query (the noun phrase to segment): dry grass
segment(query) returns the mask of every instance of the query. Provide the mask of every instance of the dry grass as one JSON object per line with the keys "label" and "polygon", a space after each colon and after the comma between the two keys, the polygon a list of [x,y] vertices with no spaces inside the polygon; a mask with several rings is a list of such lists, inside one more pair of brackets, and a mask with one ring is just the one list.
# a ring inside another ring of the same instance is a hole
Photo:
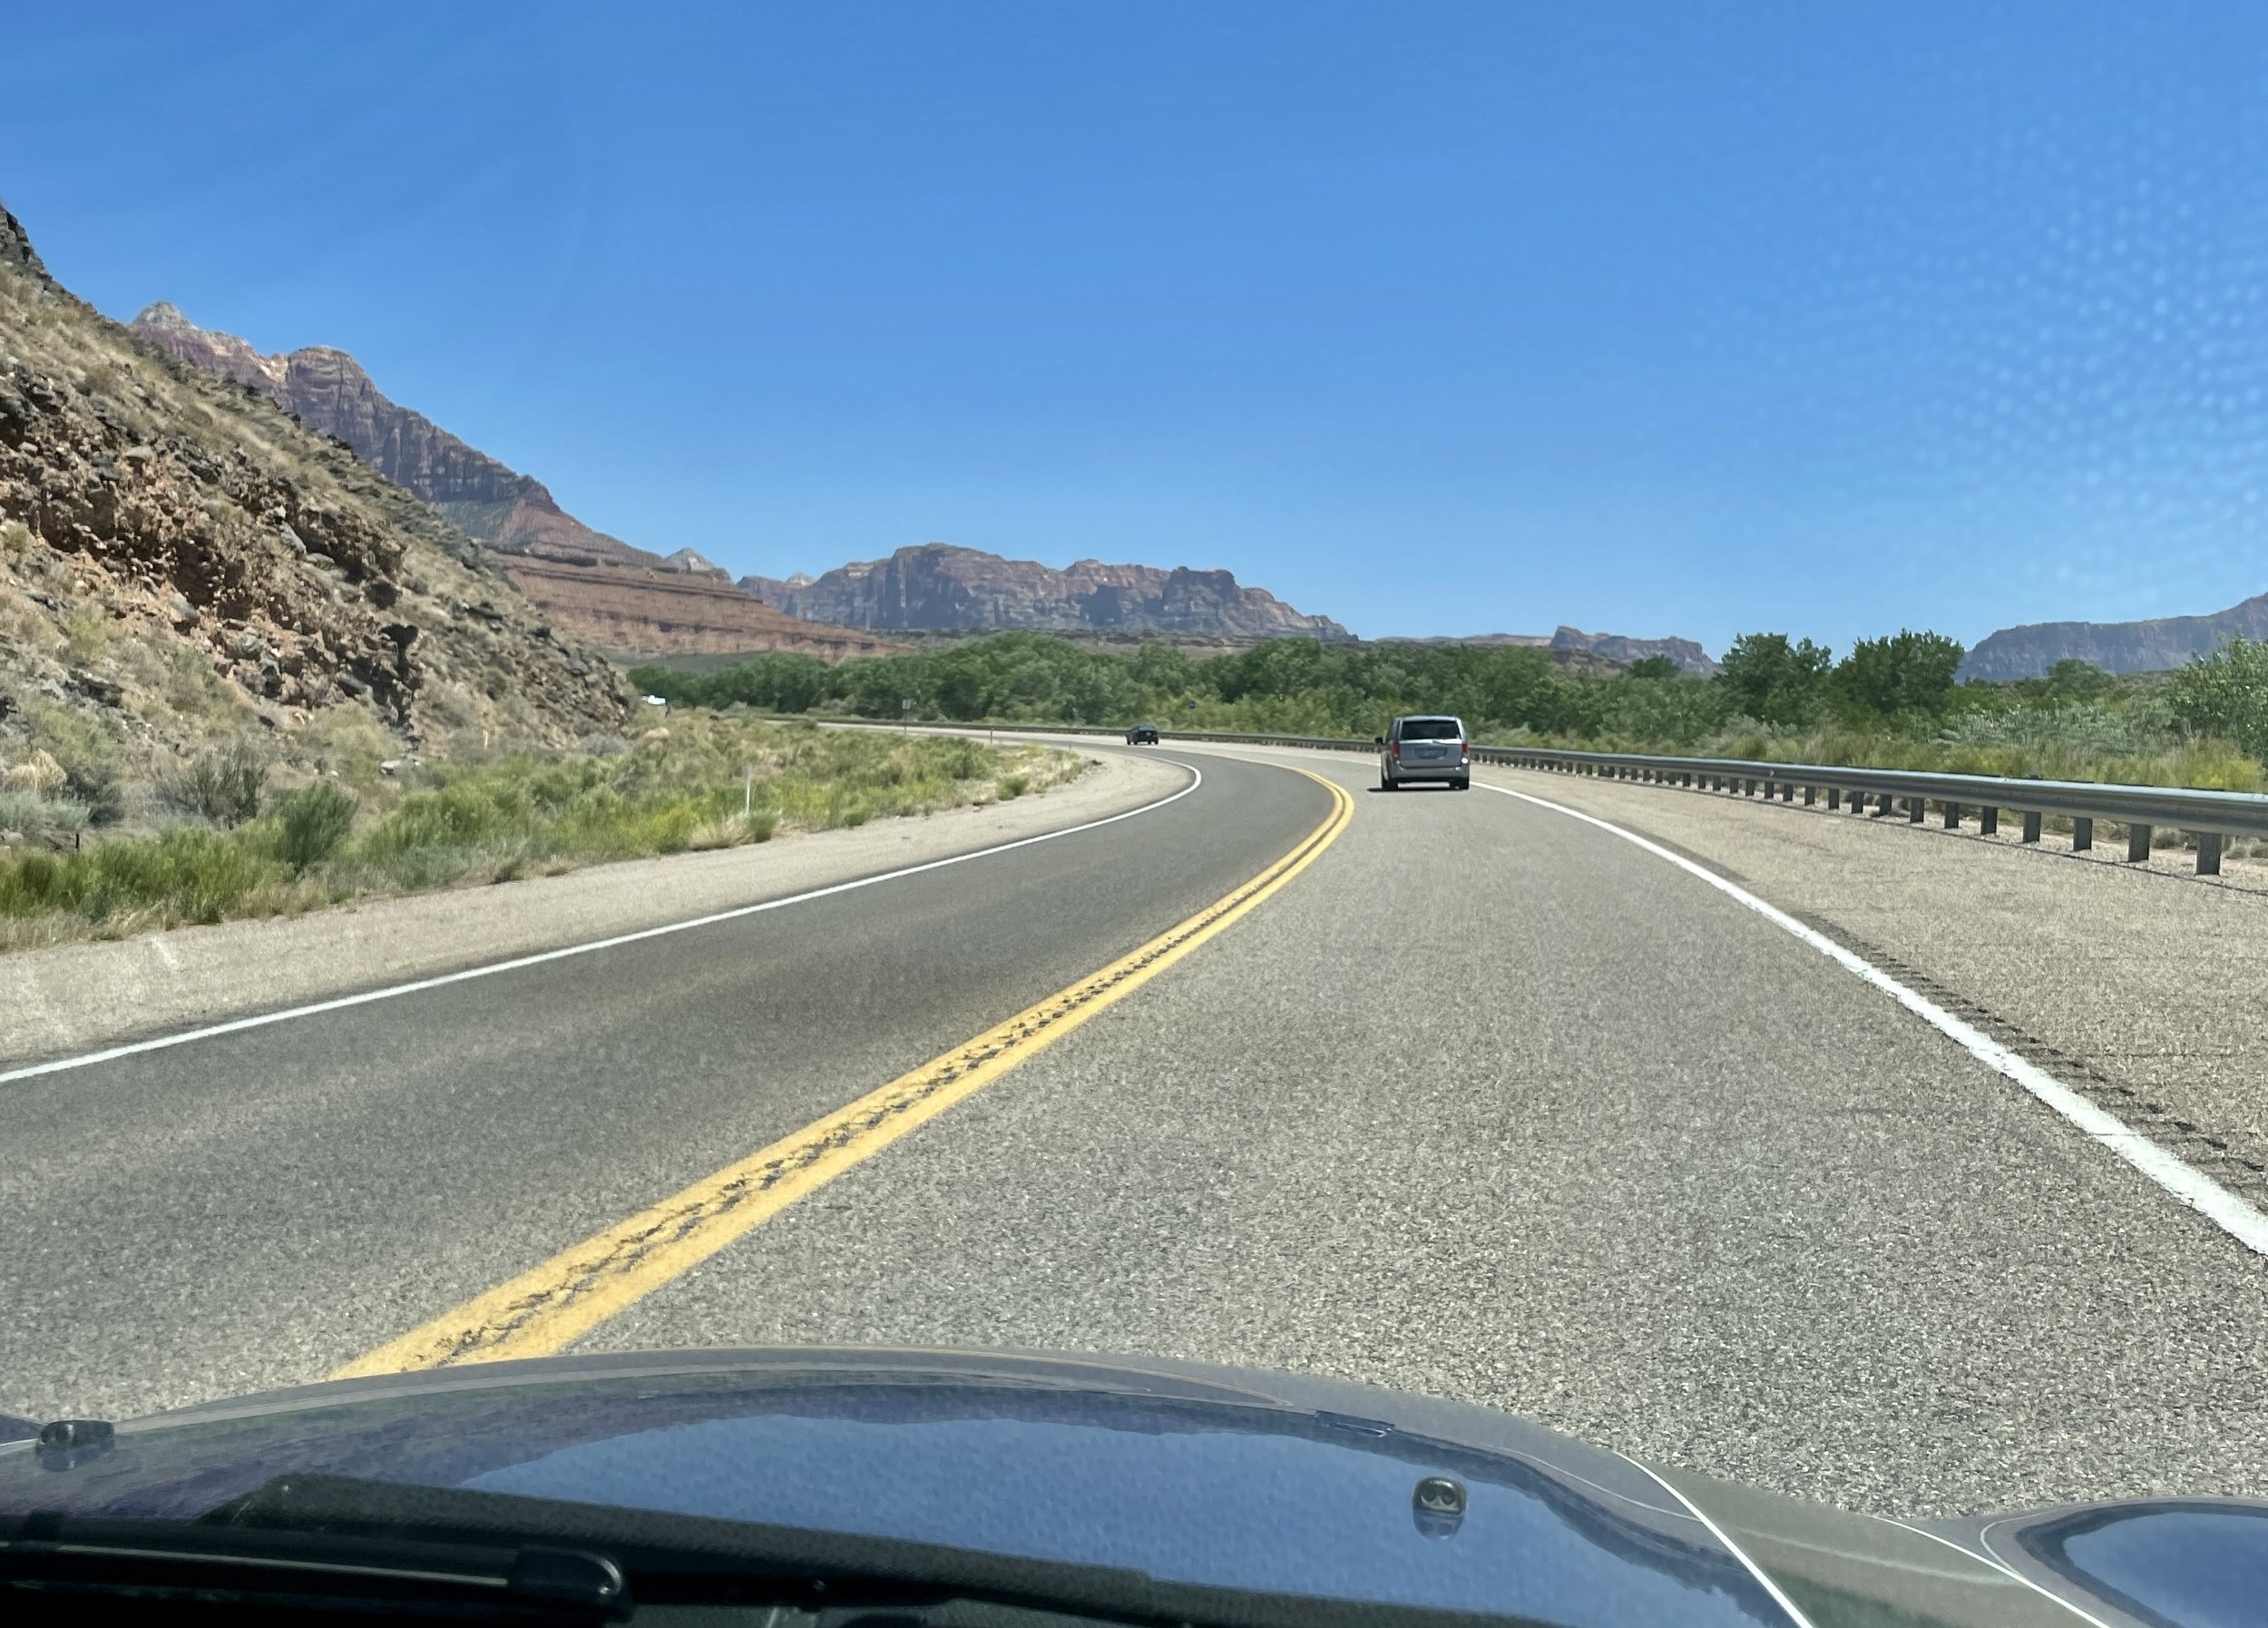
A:
{"label": "dry grass", "polygon": [[198,822],[58,854],[21,848],[0,859],[0,949],[15,949],[233,918],[294,914],[357,898],[513,880],[608,860],[761,843],[785,832],[844,827],[1042,791],[1076,776],[1086,765],[1076,754],[1022,742],[997,748],[967,739],[882,734],[684,714],[625,750],[513,756],[425,770],[406,788],[386,783],[357,799],[345,772],[311,777],[271,800],[261,816],[226,832]]}

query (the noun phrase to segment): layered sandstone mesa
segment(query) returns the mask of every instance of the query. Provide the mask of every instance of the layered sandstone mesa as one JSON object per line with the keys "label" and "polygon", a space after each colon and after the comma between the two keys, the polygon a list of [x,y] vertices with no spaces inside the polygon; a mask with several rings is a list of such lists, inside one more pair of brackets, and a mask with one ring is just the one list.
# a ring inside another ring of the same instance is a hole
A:
{"label": "layered sandstone mesa", "polygon": [[1681,638],[1642,639],[1607,633],[1589,633],[1562,624],[1547,643],[1554,651],[1571,651],[1624,666],[1649,658],[1667,657],[1683,671],[1705,675],[1716,673],[1719,664],[1696,642]]}
{"label": "layered sandstone mesa", "polygon": [[625,726],[633,697],[605,659],[555,629],[455,526],[267,400],[150,347],[55,284],[40,265],[18,223],[0,209],[0,760],[25,760],[40,742],[73,742],[147,771],[216,736],[270,731],[288,754],[303,740],[311,761],[351,740],[446,749],[451,743],[562,745]]}
{"label": "layered sandstone mesa", "polygon": [[2195,656],[2207,654],[2229,636],[2268,640],[2268,594],[2261,594],[2215,613],[2122,623],[2061,622],[2018,626],[1991,633],[1970,652],[1959,671],[1960,678],[2003,681],[2044,675],[2058,660],[2078,659],[2113,672],[2156,672],[2180,668]]}
{"label": "layered sandstone mesa", "polygon": [[501,557],[503,573],[563,630],[618,656],[650,657],[677,654],[785,651],[812,654],[832,662],[847,656],[885,653],[894,647],[865,633],[798,621],[707,571],[667,567],[659,569],[591,560],[572,562],[529,555]]}
{"label": "layered sandstone mesa", "polygon": [[1118,630],[1253,640],[1298,634],[1342,642],[1353,635],[1328,617],[1303,614],[1262,589],[1240,585],[1231,573],[1079,561],[1064,570],[940,543],[900,549],[887,559],[846,564],[816,578],[743,578],[740,584],[778,608],[804,620],[875,629],[1031,630],[1070,633]]}

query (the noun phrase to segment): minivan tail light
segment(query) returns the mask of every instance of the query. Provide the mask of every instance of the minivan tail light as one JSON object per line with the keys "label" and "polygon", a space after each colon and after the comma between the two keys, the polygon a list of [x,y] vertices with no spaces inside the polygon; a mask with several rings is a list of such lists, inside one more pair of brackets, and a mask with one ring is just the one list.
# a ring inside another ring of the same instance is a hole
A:
{"label": "minivan tail light", "polygon": [[1390,744],[1389,748],[1390,755],[1398,760],[1402,743],[1397,740]]}

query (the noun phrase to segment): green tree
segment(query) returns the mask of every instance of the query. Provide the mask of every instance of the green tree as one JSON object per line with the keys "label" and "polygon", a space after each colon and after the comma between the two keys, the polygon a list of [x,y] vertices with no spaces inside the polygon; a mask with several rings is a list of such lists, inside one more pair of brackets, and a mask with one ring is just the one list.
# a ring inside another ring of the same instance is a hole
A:
{"label": "green tree", "polygon": [[2177,721],[2194,733],[2225,738],[2253,757],[2268,760],[2268,642],[2232,635],[2207,656],[2195,657],[2176,673],[2168,690],[2169,705]]}
{"label": "green tree", "polygon": [[2102,695],[2116,688],[2116,680],[2113,674],[2094,663],[2075,658],[2064,658],[2053,663],[2044,677],[2051,692],[2058,695],[2084,698]]}
{"label": "green tree", "polygon": [[1628,664],[1624,676],[1633,680],[1648,681],[1673,681],[1679,677],[1680,670],[1674,659],[1661,654],[1639,659]]}
{"label": "green tree", "polygon": [[1838,696],[1856,710],[1885,718],[1907,712],[1943,713],[1954,696],[1956,672],[1967,651],[1958,642],[1935,633],[1903,630],[1889,637],[1858,641],[1832,675]]}
{"label": "green tree", "polygon": [[1806,639],[1792,641],[1783,633],[1739,634],[1723,660],[1716,681],[1725,694],[1730,711],[1772,724],[1794,724],[1807,721],[1816,714],[1823,694],[1825,678],[1833,662],[1833,650]]}

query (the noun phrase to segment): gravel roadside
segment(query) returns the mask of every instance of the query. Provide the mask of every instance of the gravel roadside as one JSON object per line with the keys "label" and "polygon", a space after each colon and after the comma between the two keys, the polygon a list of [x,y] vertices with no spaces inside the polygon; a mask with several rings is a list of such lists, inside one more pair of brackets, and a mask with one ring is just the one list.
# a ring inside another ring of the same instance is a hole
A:
{"label": "gravel roadside", "polygon": [[[2039,1065],[2260,1209],[2268,1201],[2268,865],[2231,858],[2223,878],[2196,878],[2192,855],[2159,849],[2146,865],[2123,863],[2123,842],[2075,855],[2067,836],[2050,834],[2038,845],[1940,826],[1669,787],[1483,766],[1475,778],[1612,821],[1696,860],[1826,934]],[[1343,754],[1237,747],[1236,754],[1311,763]]]}
{"label": "gravel roadside", "polygon": [[2143,867],[2068,851],[2067,839],[2051,837],[2036,848],[1940,828],[1671,788],[1492,770],[1482,779],[1608,819],[1696,858],[1801,918],[1974,1023],[2258,1206],[2268,1199],[2268,895],[2249,886],[2254,867],[2232,865],[2226,882],[2185,874],[2169,852]]}

